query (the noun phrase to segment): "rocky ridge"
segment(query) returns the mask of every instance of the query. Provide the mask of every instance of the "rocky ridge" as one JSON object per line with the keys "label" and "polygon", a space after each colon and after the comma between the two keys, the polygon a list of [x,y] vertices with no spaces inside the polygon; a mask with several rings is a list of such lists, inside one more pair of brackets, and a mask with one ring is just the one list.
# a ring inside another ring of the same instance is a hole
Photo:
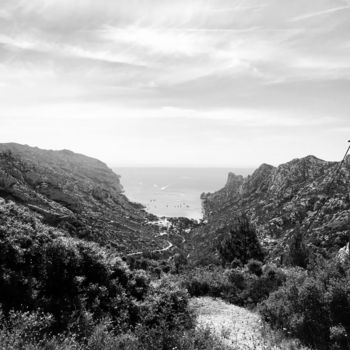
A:
{"label": "rocky ridge", "polygon": [[[304,158],[294,160],[276,167],[266,164],[261,165],[254,173],[246,178],[230,173],[226,185],[220,190],[214,193],[206,193],[201,196],[206,225],[196,233],[197,241],[212,241],[218,228],[223,227],[235,217],[242,212],[246,214],[257,229],[260,238],[270,257],[279,257],[284,254],[292,237],[296,226],[303,232],[308,246],[326,255],[336,252],[347,243],[350,233],[350,156],[346,159],[332,184],[332,180],[339,165],[337,162],[328,162],[312,156],[308,156]],[[315,216],[319,208],[319,214]],[[312,225],[309,229],[312,220]]]}

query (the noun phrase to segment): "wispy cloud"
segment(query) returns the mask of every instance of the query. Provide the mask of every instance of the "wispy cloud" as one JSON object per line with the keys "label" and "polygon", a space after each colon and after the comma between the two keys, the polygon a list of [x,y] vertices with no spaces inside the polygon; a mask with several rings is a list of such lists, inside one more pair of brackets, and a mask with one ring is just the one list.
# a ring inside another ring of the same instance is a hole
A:
{"label": "wispy cloud", "polygon": [[[301,145],[308,146],[307,138],[301,130],[312,133],[316,128],[334,130],[345,126],[350,108],[348,93],[350,86],[349,16],[350,4],[346,0],[290,1],[226,0],[155,0],[149,1],[129,0],[90,0],[74,2],[70,0],[3,0],[0,12],[0,120],[20,118],[34,136],[37,132],[22,120],[40,120],[41,129],[50,133],[50,121],[74,119],[75,128],[86,119],[88,125],[87,134],[91,136],[95,127],[112,143],[127,147],[129,130],[135,131],[134,139],[139,138],[148,154],[156,151],[154,145],[147,147],[150,138],[143,135],[143,131],[155,138],[172,139],[177,148],[170,150],[174,157],[187,157],[186,150],[194,146],[198,155],[205,160],[205,151],[200,155],[201,147],[208,152],[208,138],[218,139],[222,136],[232,148],[251,136],[264,135],[277,139],[269,130],[291,138],[288,129],[299,130]],[[118,129],[118,122],[124,136],[112,135],[113,128]],[[229,156],[228,148],[216,150]],[[174,141],[173,131],[181,142]],[[137,158],[137,147],[132,157]],[[181,122],[192,131],[187,131]]]}
{"label": "wispy cloud", "polygon": [[290,19],[291,22],[294,22],[301,21],[316,17],[323,16],[339,12],[350,9],[350,5],[346,5],[348,6],[335,7],[324,10],[306,14],[298,16],[295,17]]}
{"label": "wispy cloud", "polygon": [[133,47],[145,48],[149,50],[154,54],[175,55],[192,56],[206,53],[208,49],[205,44],[207,43],[207,39],[196,35],[198,31],[194,31],[163,28],[141,27],[134,27],[119,28],[108,26],[100,31],[102,39],[109,40],[118,45],[127,45]]}

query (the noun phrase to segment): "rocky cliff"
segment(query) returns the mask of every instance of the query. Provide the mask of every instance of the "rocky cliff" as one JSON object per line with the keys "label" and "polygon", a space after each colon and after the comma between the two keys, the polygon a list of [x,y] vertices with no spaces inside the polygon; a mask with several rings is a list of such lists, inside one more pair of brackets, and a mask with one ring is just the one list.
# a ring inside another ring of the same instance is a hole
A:
{"label": "rocky cliff", "polygon": [[132,251],[146,247],[159,248],[160,242],[153,239],[155,234],[149,224],[150,214],[146,213],[141,205],[131,202],[125,197],[119,177],[101,161],[66,150],[58,151],[43,150],[12,143],[7,144],[0,144],[0,197],[6,200],[10,200],[31,210],[35,215],[39,215],[44,223],[64,229],[67,234],[113,246],[119,250]]}
{"label": "rocky cliff", "polygon": [[211,240],[217,229],[224,226],[240,213],[245,213],[257,229],[260,239],[271,257],[277,257],[283,255],[293,234],[296,226],[304,233],[306,242],[310,249],[315,249],[326,255],[336,251],[347,243],[350,232],[350,157],[348,157],[332,182],[339,163],[325,161],[312,156],[294,160],[276,167],[265,164],[261,165],[253,174],[245,178],[230,173],[225,187],[214,193],[202,194],[204,217],[208,224],[197,232],[197,241],[203,240],[206,236]]}

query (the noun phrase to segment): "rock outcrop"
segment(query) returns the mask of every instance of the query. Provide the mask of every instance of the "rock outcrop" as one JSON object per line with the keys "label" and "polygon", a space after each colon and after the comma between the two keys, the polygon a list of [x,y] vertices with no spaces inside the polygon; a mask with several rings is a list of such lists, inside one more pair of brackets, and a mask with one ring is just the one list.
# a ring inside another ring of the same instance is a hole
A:
{"label": "rock outcrop", "polygon": [[284,253],[293,234],[294,230],[297,224],[305,235],[307,245],[326,255],[336,252],[347,243],[350,233],[350,157],[348,157],[335,177],[334,176],[340,163],[324,161],[311,155],[301,159],[296,159],[276,167],[265,164],[261,165],[253,174],[245,178],[230,173],[225,187],[217,192],[201,195],[205,222],[208,224],[197,232],[198,240],[212,239],[217,229],[224,226],[240,213],[244,212],[255,226],[263,245],[272,257],[280,256]]}

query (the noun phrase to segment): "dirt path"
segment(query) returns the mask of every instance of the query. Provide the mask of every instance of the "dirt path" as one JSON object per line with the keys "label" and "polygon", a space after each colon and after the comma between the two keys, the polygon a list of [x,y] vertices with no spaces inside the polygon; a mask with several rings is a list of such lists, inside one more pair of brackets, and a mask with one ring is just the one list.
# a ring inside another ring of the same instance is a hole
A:
{"label": "dirt path", "polygon": [[[167,246],[164,248],[151,251],[152,253],[156,253],[163,252],[167,251],[173,247],[173,244],[169,241],[167,239],[166,243],[167,241]],[[144,253],[141,251],[136,252],[127,254],[127,256],[132,256],[141,255]]]}
{"label": "dirt path", "polygon": [[[221,339],[221,340],[233,350],[283,350],[290,349],[293,341],[288,340],[284,340],[279,337],[273,332],[266,329],[261,321],[260,316],[248,310],[225,302],[219,299],[215,299],[207,297],[201,298],[193,298],[190,303],[198,316],[198,326],[209,326]],[[307,349],[300,346],[298,346],[292,349]]]}
{"label": "dirt path", "polygon": [[173,244],[169,241],[167,241],[168,244],[165,248],[156,250],[152,251],[154,252],[164,252],[172,248],[173,246]]}

